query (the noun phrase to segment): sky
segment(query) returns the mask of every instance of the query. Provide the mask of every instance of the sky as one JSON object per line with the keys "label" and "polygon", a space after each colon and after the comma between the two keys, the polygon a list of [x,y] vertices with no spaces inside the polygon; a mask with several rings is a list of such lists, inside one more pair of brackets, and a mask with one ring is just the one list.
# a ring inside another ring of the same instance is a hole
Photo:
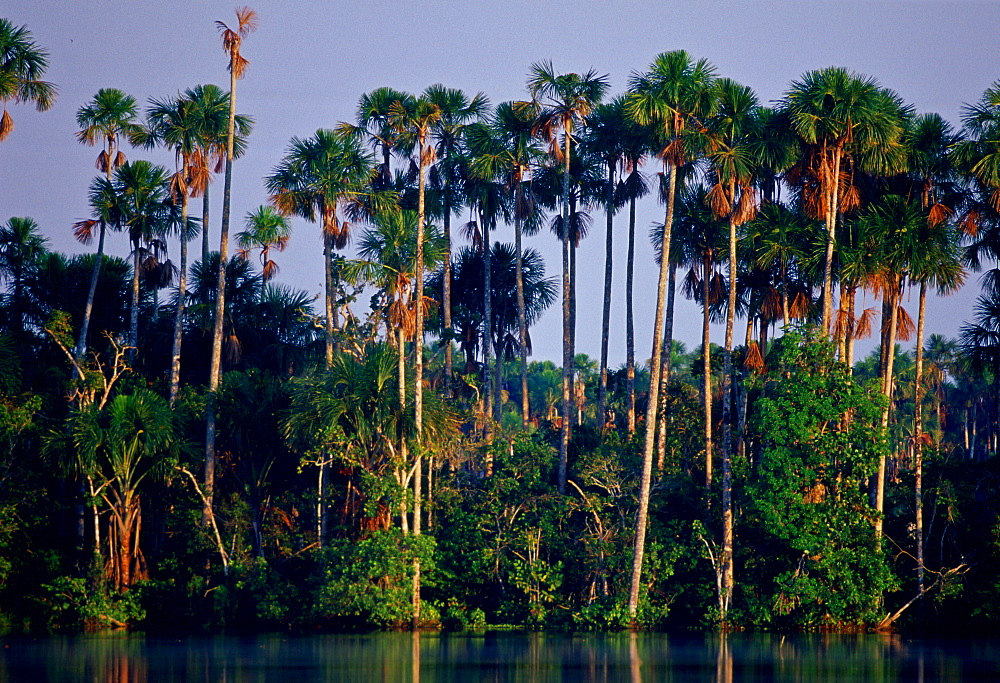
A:
{"label": "sky", "polygon": [[[233,165],[233,231],[241,229],[244,215],[267,201],[262,179],[278,164],[290,140],[353,119],[360,94],[385,86],[416,93],[435,83],[487,95],[493,103],[526,97],[525,82],[531,64],[548,58],[558,72],[595,70],[609,75],[612,95],[623,92],[632,73],[644,70],[659,53],[681,48],[714,64],[719,74],[753,87],[764,104],[778,100],[792,81],[808,71],[837,65],[874,77],[922,112],[936,112],[957,125],[962,104],[975,101],[1000,75],[995,47],[1000,21],[1000,2],[885,0],[675,0],[611,2],[444,0],[248,0],[260,17],[260,29],[245,40],[241,53],[252,62],[237,90],[238,110],[256,119],[247,154]],[[235,4],[213,0],[62,0],[0,0],[0,16],[28,27],[37,43],[51,53],[47,79],[60,88],[56,106],[42,114],[23,104],[11,107],[16,129],[0,147],[0,222],[17,215],[35,218],[54,249],[71,254],[87,250],[71,237],[71,224],[89,215],[86,196],[98,150],[75,142],[75,111],[105,86],[122,89],[143,104],[206,82],[228,87],[227,61],[214,21],[235,24]],[[578,351],[599,358],[604,265],[604,217],[595,209],[593,228],[578,250]],[[649,357],[657,271],[647,237],[651,222],[662,219],[662,209],[650,198],[640,207],[637,225],[636,358]],[[295,218],[291,244],[278,258],[279,280],[314,293],[323,291],[321,244],[317,226]],[[979,285],[974,273],[961,293],[928,301],[928,332],[954,336],[971,313]],[[625,362],[624,274],[626,215],[617,218],[610,364],[613,368]],[[554,305],[532,331],[535,359],[561,359],[560,307]],[[691,349],[700,344],[700,311],[679,295],[674,335]],[[542,233],[525,241],[544,256],[550,276],[560,273],[559,249],[554,235]],[[173,168],[169,152],[124,149],[130,159],[146,158]],[[125,256],[128,249],[122,234],[109,237],[109,253]],[[502,226],[495,238],[512,242],[512,230]],[[916,318],[916,293],[903,302]],[[213,205],[221,198],[221,177],[214,186]],[[858,344],[862,355],[874,346],[870,341]],[[712,340],[721,341],[721,328],[715,327]],[[877,305],[869,296],[858,308]]]}

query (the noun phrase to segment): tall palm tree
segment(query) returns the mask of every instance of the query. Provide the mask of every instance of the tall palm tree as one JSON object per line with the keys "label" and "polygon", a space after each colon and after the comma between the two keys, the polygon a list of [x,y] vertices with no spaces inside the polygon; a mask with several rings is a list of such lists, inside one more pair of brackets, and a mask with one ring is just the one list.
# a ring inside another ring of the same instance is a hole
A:
{"label": "tall palm tree", "polygon": [[[102,149],[96,160],[97,170],[103,173],[109,184],[115,170],[127,160],[119,148],[119,139],[128,140],[142,129],[137,121],[137,104],[135,98],[118,89],[106,88],[99,90],[90,102],[78,109],[76,119],[80,130],[76,133],[77,141],[90,146],[102,143]],[[86,350],[89,326],[100,270],[103,259],[107,222],[98,215],[93,220],[78,222],[74,227],[77,238],[88,244],[93,236],[93,228],[98,228],[98,246],[79,338],[75,352],[78,363]]]}
{"label": "tall palm tree", "polygon": [[618,133],[623,149],[623,178],[616,189],[616,203],[620,205],[629,204],[629,216],[625,281],[626,331],[626,390],[627,394],[626,415],[627,430],[629,435],[634,434],[636,423],[634,300],[635,243],[636,201],[647,195],[651,190],[648,178],[640,169],[651,151],[652,135],[627,115],[622,121],[622,130]]}
{"label": "tall palm tree", "polygon": [[284,214],[300,216],[311,222],[320,222],[324,250],[326,358],[327,364],[333,359],[335,318],[334,297],[338,285],[334,281],[333,257],[335,249],[344,249],[350,238],[351,225],[345,212],[353,206],[355,216],[366,198],[375,200],[376,208],[387,208],[391,198],[382,194],[372,194],[370,184],[374,170],[373,157],[364,151],[356,138],[347,137],[327,129],[321,129],[305,140],[293,137],[283,159],[265,180],[266,187],[271,196],[271,203]]}
{"label": "tall palm tree", "polygon": [[[442,111],[439,105],[425,96],[394,102],[390,108],[390,119],[396,130],[416,149],[418,170],[418,194],[415,278],[415,300],[417,304],[415,319],[415,371],[414,413],[417,448],[414,460],[414,509],[412,533],[415,537],[421,535],[422,468],[423,380],[424,294],[424,252],[426,209],[425,203],[426,171],[434,161],[435,151],[430,142],[431,129],[441,120]],[[413,568],[413,629],[418,628],[420,616],[420,560],[415,556]]]}
{"label": "tall palm tree", "polygon": [[207,190],[210,175],[209,162],[203,151],[205,139],[204,121],[198,102],[179,96],[174,98],[152,99],[146,113],[148,126],[132,135],[133,142],[149,148],[158,143],[173,150],[175,159],[175,171],[170,181],[170,190],[174,204],[180,206],[180,261],[171,358],[169,402],[173,407],[179,389],[188,264],[188,242],[193,236],[189,219],[189,198],[204,194]]}
{"label": "tall palm tree", "polygon": [[[192,114],[198,118],[201,133],[198,143],[199,152],[209,172],[202,194],[202,214],[201,218],[202,238],[201,259],[206,259],[210,250],[210,182],[213,174],[224,171],[228,138],[228,119],[230,95],[214,84],[196,85],[184,91],[180,98],[195,103],[196,109]],[[241,114],[235,114],[234,159],[238,159],[245,153],[247,145],[246,140],[253,128],[253,117]]]}
{"label": "tall palm tree", "polygon": [[600,75],[593,69],[583,74],[571,73],[557,74],[551,62],[547,60],[531,65],[527,85],[532,100],[529,106],[540,108],[534,132],[549,143],[553,159],[563,165],[562,213],[561,232],[563,271],[562,279],[563,295],[563,406],[558,483],[558,491],[564,495],[566,487],[570,433],[572,358],[570,255],[571,237],[569,226],[571,221],[570,192],[570,167],[574,134],[577,128],[583,126],[596,105],[600,103],[609,86],[608,75]]}
{"label": "tall palm tree", "polygon": [[949,224],[955,215],[956,201],[962,195],[954,191],[958,175],[953,160],[953,149],[963,140],[939,114],[924,114],[909,120],[905,138],[908,151],[909,174],[921,198],[921,206],[928,216],[924,229],[930,238],[926,243],[927,249],[919,251],[911,273],[911,282],[919,282],[919,294],[914,386],[914,431],[915,521],[917,576],[918,592],[922,593],[924,588],[923,468],[924,423],[923,408],[925,393],[924,340],[927,286],[936,286],[939,293],[946,294],[965,281],[965,273],[959,260],[958,241],[954,230]]}
{"label": "tall palm tree", "polygon": [[779,111],[800,140],[804,150],[799,177],[805,179],[804,202],[812,214],[823,219],[827,234],[823,271],[823,327],[829,335],[831,328],[834,247],[838,212],[857,206],[857,193],[849,175],[853,168],[887,175],[902,170],[904,159],[902,140],[907,109],[895,93],[879,86],[875,79],[850,72],[842,68],[832,67],[807,73],[792,83],[779,105]]}
{"label": "tall palm tree", "polygon": [[489,100],[481,91],[470,99],[463,91],[436,84],[426,88],[422,96],[438,107],[440,114],[432,129],[432,134],[437,161],[432,170],[432,181],[436,179],[441,186],[443,227],[446,250],[443,263],[445,272],[444,285],[441,304],[444,318],[445,332],[445,369],[446,395],[450,392],[452,378],[451,301],[450,271],[451,267],[451,215],[459,208],[462,179],[463,156],[466,132],[473,122],[484,117],[489,108]]}
{"label": "tall palm tree", "polygon": [[203,523],[208,524],[213,518],[212,504],[215,485],[215,398],[221,375],[221,358],[225,304],[226,266],[228,258],[228,244],[231,200],[232,164],[236,149],[236,83],[244,74],[250,62],[241,53],[242,41],[259,26],[256,12],[246,6],[236,9],[237,23],[235,30],[217,20],[216,25],[220,32],[224,50],[229,56],[230,85],[222,216],[220,232],[220,242],[215,315],[207,397],[205,410],[206,422],[205,457],[202,486],[204,497]]}
{"label": "tall palm tree", "polygon": [[625,110],[639,126],[651,126],[667,173],[667,209],[660,242],[663,246],[661,252],[651,360],[651,382],[647,409],[642,474],[629,603],[630,616],[634,619],[637,610],[646,532],[657,409],[659,398],[659,379],[661,368],[662,334],[677,183],[677,169],[688,159],[682,137],[690,122],[711,113],[713,97],[711,91],[715,76],[713,67],[705,60],[694,61],[684,50],[660,54],[645,73],[632,74]]}
{"label": "tall palm tree", "polygon": [[723,539],[720,561],[722,578],[720,602],[722,606],[721,620],[725,621],[733,590],[733,569],[732,554],[733,532],[732,489],[732,388],[733,380],[732,353],[737,301],[737,228],[756,215],[756,193],[753,187],[754,173],[758,165],[755,152],[759,142],[758,100],[752,89],[722,77],[715,85],[716,111],[708,120],[703,140],[712,184],[708,198],[713,214],[728,222],[728,291],[724,348],[723,395],[722,501]]}
{"label": "tall palm tree", "polygon": [[602,313],[602,328],[597,410],[598,427],[603,430],[605,424],[608,383],[608,361],[613,270],[613,256],[614,216],[619,207],[620,195],[617,191],[618,171],[624,169],[626,162],[626,150],[624,146],[628,139],[624,134],[628,119],[624,111],[624,97],[619,97],[610,103],[599,106],[588,122],[587,134],[582,143],[585,152],[600,158],[607,172],[601,199],[606,219],[604,290]]}
{"label": "tall palm tree", "polygon": [[144,160],[126,162],[116,171],[113,185],[121,218],[116,227],[127,233],[132,253],[132,294],[128,343],[130,360],[135,360],[138,337],[138,312],[140,301],[140,280],[148,243],[162,237],[169,228],[173,206],[169,189],[170,175],[165,168]]}
{"label": "tall palm tree", "polygon": [[470,129],[468,136],[472,155],[472,172],[486,179],[499,179],[508,191],[513,193],[513,215],[515,236],[517,297],[518,301],[518,334],[522,404],[522,426],[526,429],[530,418],[527,385],[528,324],[524,296],[524,268],[522,238],[525,222],[532,215],[534,201],[530,186],[530,172],[533,165],[540,157],[541,151],[535,143],[533,132],[536,112],[527,107],[518,107],[512,102],[504,102],[497,106],[487,124]]}
{"label": "tall palm tree", "polygon": [[36,44],[26,26],[17,26],[5,18],[0,18],[0,102],[4,108],[0,120],[0,142],[6,139],[13,130],[14,122],[8,110],[8,103],[33,103],[38,111],[45,111],[53,106],[58,89],[51,83],[41,80],[48,66],[49,53]]}

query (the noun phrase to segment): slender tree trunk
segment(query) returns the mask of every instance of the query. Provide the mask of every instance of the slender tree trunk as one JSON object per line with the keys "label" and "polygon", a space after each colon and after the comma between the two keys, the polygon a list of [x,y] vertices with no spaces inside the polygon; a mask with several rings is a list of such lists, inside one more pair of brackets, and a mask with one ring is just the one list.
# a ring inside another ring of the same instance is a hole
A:
{"label": "slender tree trunk", "polygon": [[706,496],[710,497],[713,473],[713,450],[712,398],[711,363],[710,324],[710,307],[709,303],[710,291],[711,265],[712,255],[706,254],[703,258],[702,292],[703,326],[702,332],[703,384],[704,429],[705,449],[705,480]]}
{"label": "slender tree trunk", "polygon": [[[421,534],[422,474],[422,457],[423,453],[422,438],[423,399],[422,391],[423,375],[423,343],[424,321],[423,313],[424,285],[423,279],[424,271],[425,207],[425,142],[421,133],[419,144],[420,162],[418,184],[418,215],[415,278],[416,292],[416,306],[414,344],[415,363],[414,378],[415,385],[414,400],[414,416],[416,431],[416,447],[414,455],[414,481],[413,485],[414,505],[412,535],[418,538]],[[412,628],[416,631],[420,625],[421,606],[420,602],[421,582],[421,564],[419,555],[415,553],[413,561],[413,613]]]}
{"label": "slender tree trunk", "polygon": [[626,270],[626,370],[627,392],[627,426],[629,437],[634,434],[636,426],[635,358],[634,308],[633,303],[635,241],[636,198],[630,199],[628,239],[628,246]]}
{"label": "slender tree trunk", "polygon": [[492,364],[493,350],[492,309],[492,253],[489,228],[481,211],[480,218],[483,235],[483,284],[484,319],[483,330],[483,366],[485,413],[488,431],[492,431],[491,423],[494,419],[494,401]]}
{"label": "slender tree trunk", "polygon": [[657,469],[661,471],[665,464],[666,435],[668,417],[666,411],[666,396],[671,378],[672,370],[673,328],[675,297],[676,263],[671,263],[669,267],[667,297],[664,332],[664,341],[661,353],[660,391],[658,412],[657,461]]}
{"label": "slender tree trunk", "polygon": [[[323,235],[324,275],[324,309],[325,313],[324,328],[324,356],[326,368],[330,368],[333,362],[333,302],[334,288],[332,267],[333,259],[333,247],[332,238],[324,231]],[[336,215],[333,218],[336,231]]]}
{"label": "slender tree trunk", "polygon": [[565,163],[563,179],[563,219],[561,224],[562,258],[562,307],[563,327],[562,416],[558,478],[558,492],[565,495],[568,466],[568,456],[571,433],[572,408],[571,401],[572,355],[570,257],[570,204],[569,200],[570,186],[570,136],[567,132],[565,136]]}
{"label": "slender tree trunk", "polygon": [[188,220],[188,197],[186,188],[182,197],[181,215],[180,254],[180,260],[178,284],[178,298],[175,315],[171,361],[171,372],[169,394],[169,406],[174,407],[179,388],[181,361],[181,352],[185,306],[188,245],[185,232]]}
{"label": "slender tree trunk", "polygon": [[608,383],[608,363],[612,285],[613,268],[614,172],[615,167],[614,162],[608,162],[608,172],[606,198],[606,230],[604,287],[601,352],[600,363],[600,375],[598,391],[597,422],[599,430],[604,431]]}
{"label": "slender tree trunk", "polygon": [[[722,605],[721,621],[725,623],[734,588],[733,545],[734,541],[734,525],[732,505],[732,456],[733,452],[732,423],[733,366],[732,355],[737,295],[737,228],[731,216],[729,222],[728,294],[724,352],[723,389],[723,412],[722,416],[723,432],[722,477],[722,551],[720,556],[721,584],[720,601]],[[730,195],[735,201],[735,187],[731,187]]]}
{"label": "slender tree trunk", "polygon": [[923,384],[923,367],[924,359],[923,346],[927,284],[924,280],[920,284],[915,366],[914,396],[915,400],[914,419],[914,450],[915,504],[916,568],[918,594],[924,594],[924,543],[923,520],[923,406],[924,391]]}
{"label": "slender tree trunk", "polygon": [[201,259],[204,264],[206,261],[210,250],[209,239],[210,211],[209,184],[206,182],[203,196],[202,209],[202,250]]}
{"label": "slender tree trunk", "polygon": [[523,270],[522,225],[522,219],[520,208],[523,201],[523,186],[518,178],[515,191],[515,236],[518,330],[521,400],[522,428],[527,431],[530,420],[530,407],[527,376],[527,330]]}
{"label": "slender tree trunk", "polygon": [[[106,230],[106,224],[102,218],[99,222],[99,239],[95,262],[93,268],[78,342],[75,354],[75,360],[80,364],[86,352],[90,321],[102,264],[105,244]],[[115,145],[109,138],[108,142],[107,157],[108,161],[105,169],[107,182],[111,183],[115,156]]]}
{"label": "slender tree trunk", "polygon": [[[898,317],[898,305],[901,286],[897,277],[889,291],[888,300],[888,330],[883,348],[884,367],[883,384],[883,392],[886,398],[886,403],[883,409],[881,424],[883,433],[887,434],[892,398],[893,376]],[[878,539],[882,537],[885,492],[886,458],[880,457],[876,483],[876,509],[878,513],[875,528]]]}
{"label": "slender tree trunk", "polygon": [[203,480],[204,505],[203,510],[203,522],[207,524],[214,518],[213,507],[215,475],[216,403],[218,386],[221,378],[221,354],[225,313],[226,273],[231,203],[232,165],[234,154],[236,95],[236,77],[231,68],[229,110],[222,213],[220,232],[219,264],[217,277],[213,337],[208,390],[206,394],[206,435]]}
{"label": "slender tree trunk", "polygon": [[576,315],[576,273],[577,249],[576,232],[572,229],[577,213],[576,198],[571,195],[570,202],[570,220],[567,224],[570,230],[569,253],[570,320],[569,325],[569,355],[571,362],[569,370],[570,378],[570,387],[573,405],[573,409],[570,414],[570,428],[575,427],[580,422],[578,414],[579,410],[576,402],[578,374],[575,367]]}
{"label": "slender tree trunk", "polygon": [[105,224],[102,219],[99,223],[99,238],[95,261],[92,271],[86,304],[78,342],[74,357],[79,364],[82,360],[86,352],[89,327],[98,282],[103,260],[106,232]]}
{"label": "slender tree trunk", "polygon": [[130,363],[134,365],[136,359],[137,343],[138,317],[138,311],[140,296],[140,244],[138,240],[134,240],[132,245],[133,251],[132,298],[130,312],[129,345],[128,355]]}
{"label": "slender tree trunk", "polygon": [[831,332],[832,294],[832,266],[835,241],[836,221],[840,194],[839,189],[839,170],[842,158],[842,149],[838,146],[832,153],[832,167],[826,170],[827,176],[826,180],[832,186],[828,192],[828,202],[825,219],[827,232],[824,266],[822,322],[824,332],[829,336]]}
{"label": "slender tree trunk", "polygon": [[662,254],[658,279],[657,300],[654,320],[650,375],[650,394],[646,412],[645,434],[639,504],[637,515],[636,532],[628,608],[631,621],[635,620],[639,598],[651,486],[654,442],[656,427],[656,414],[658,402],[661,349],[667,278],[669,267],[677,174],[675,166],[670,166],[669,175],[667,206],[662,239]]}
{"label": "slender tree trunk", "polygon": [[442,307],[445,343],[444,354],[445,378],[444,395],[449,398],[453,396],[453,346],[452,337],[453,333],[451,291],[452,266],[451,207],[447,175],[446,175],[444,188],[445,206],[443,225],[445,241],[445,248],[443,260],[443,276]]}
{"label": "slender tree trunk", "polygon": [[852,323],[846,336],[845,345],[845,354],[844,361],[848,368],[848,373],[853,374],[853,356],[854,358],[856,323],[854,321],[855,317],[856,287],[851,285],[846,292],[846,311]]}

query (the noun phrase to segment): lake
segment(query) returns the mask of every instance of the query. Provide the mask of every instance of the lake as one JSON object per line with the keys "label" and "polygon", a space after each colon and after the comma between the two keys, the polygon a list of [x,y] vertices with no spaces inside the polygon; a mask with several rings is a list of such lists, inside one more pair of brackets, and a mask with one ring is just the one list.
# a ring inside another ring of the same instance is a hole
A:
{"label": "lake", "polygon": [[560,634],[492,632],[481,635],[386,633],[355,635],[160,638],[138,634],[37,638],[4,638],[0,658],[0,682],[120,683],[210,681],[214,683],[295,683],[300,681],[401,682],[617,682],[807,682],[850,681],[867,683],[953,681],[1000,681],[1000,640],[972,639],[941,640],[875,635],[842,635],[698,634],[694,635],[636,634]]}

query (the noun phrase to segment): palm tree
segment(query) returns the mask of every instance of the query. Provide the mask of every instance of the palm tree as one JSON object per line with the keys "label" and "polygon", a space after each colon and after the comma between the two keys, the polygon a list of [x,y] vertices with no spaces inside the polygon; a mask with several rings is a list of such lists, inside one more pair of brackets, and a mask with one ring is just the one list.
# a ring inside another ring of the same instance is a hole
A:
{"label": "palm tree", "polygon": [[48,52],[36,44],[26,26],[17,27],[8,19],[0,18],[0,102],[3,106],[3,113],[0,117],[0,143],[13,131],[14,123],[7,107],[8,102],[18,103],[33,102],[38,111],[45,111],[53,106],[57,92],[56,85],[40,80],[48,67]]}
{"label": "palm tree", "polygon": [[7,306],[8,310],[7,323],[8,329],[19,331],[25,330],[25,291],[33,271],[41,261],[42,257],[47,251],[47,240],[41,232],[37,223],[29,217],[12,217],[0,227],[0,281],[6,280],[10,291],[10,300]]}
{"label": "palm tree", "polygon": [[138,312],[140,300],[140,280],[144,259],[147,255],[146,246],[152,241],[161,237],[169,227],[173,207],[169,189],[170,176],[165,168],[143,160],[127,162],[116,171],[113,184],[120,220],[114,226],[127,232],[133,260],[132,289],[128,346],[130,360],[134,361],[138,337]]}
{"label": "palm tree", "polygon": [[[206,84],[185,90],[180,99],[195,102],[196,108],[192,114],[197,117],[200,134],[198,142],[198,151],[208,171],[206,179],[211,182],[212,173],[219,173],[224,169],[228,139],[228,130],[229,94],[216,85]],[[240,158],[246,150],[246,140],[253,128],[253,119],[247,115],[237,114],[235,118],[234,158]],[[210,182],[207,182],[202,192],[202,214],[201,218],[202,236],[202,260],[206,259],[210,250],[209,238],[210,232]]]}
{"label": "palm tree", "polygon": [[527,384],[528,325],[524,298],[523,255],[522,238],[525,222],[533,211],[534,199],[530,187],[529,172],[541,153],[534,141],[533,129],[536,113],[529,108],[515,106],[514,102],[504,102],[497,106],[488,123],[471,129],[468,134],[472,156],[472,171],[486,180],[500,180],[506,189],[513,192],[513,214],[515,234],[515,250],[517,254],[516,273],[518,296],[518,333],[522,402],[522,425],[526,430],[530,417]]}
{"label": "palm tree", "polygon": [[627,164],[625,145],[629,139],[624,135],[628,120],[624,110],[624,97],[619,97],[612,102],[598,107],[588,122],[587,134],[582,143],[583,151],[600,158],[607,171],[601,202],[605,211],[606,221],[604,289],[602,315],[602,329],[597,410],[598,427],[603,430],[605,423],[608,381],[608,361],[613,270],[613,255],[614,215],[619,207],[620,195],[617,191],[617,172]]}
{"label": "palm tree", "polygon": [[215,22],[221,34],[223,46],[229,57],[230,86],[222,215],[214,328],[207,397],[205,410],[206,422],[205,458],[202,489],[205,497],[203,521],[207,525],[213,518],[212,506],[215,478],[215,397],[221,374],[221,354],[223,342],[223,322],[225,306],[226,266],[228,258],[228,243],[231,199],[232,165],[236,149],[236,81],[243,76],[250,62],[241,55],[242,41],[259,26],[256,12],[246,6],[236,9],[238,23],[235,29],[230,28],[222,22]]}
{"label": "palm tree", "polygon": [[[107,88],[98,91],[92,101],[78,109],[76,116],[77,123],[80,129],[76,134],[78,142],[92,146],[101,143],[103,148],[96,160],[97,170],[105,174],[106,181],[111,182],[113,172],[126,161],[125,155],[119,150],[118,139],[129,139],[141,130],[137,120],[137,104],[135,98],[117,89]],[[98,216],[91,220],[79,222],[73,227],[77,238],[87,244],[91,241],[94,227],[98,228],[98,242],[97,253],[75,355],[78,363],[86,350],[89,326],[96,288],[103,259],[107,221]]]}
{"label": "palm tree", "polygon": [[916,557],[918,593],[924,592],[923,468],[924,423],[923,419],[924,383],[924,335],[927,287],[935,286],[940,294],[949,294],[964,283],[965,273],[961,263],[957,237],[954,230],[946,221],[954,215],[955,192],[950,191],[958,176],[952,162],[952,149],[962,140],[938,114],[926,114],[910,120],[906,135],[910,175],[920,192],[922,209],[928,214],[926,224],[922,231],[926,236],[911,269],[911,282],[919,282],[919,295],[914,384],[914,448]]}
{"label": "palm tree", "polygon": [[570,255],[571,248],[570,168],[574,133],[577,127],[582,127],[609,87],[608,76],[599,74],[592,69],[582,75],[577,73],[557,74],[551,62],[547,60],[531,65],[527,86],[532,99],[530,106],[540,109],[534,132],[550,144],[551,153],[555,161],[563,164],[562,212],[561,233],[563,268],[562,282],[563,294],[563,406],[558,483],[559,494],[564,494],[566,487],[570,433],[572,358]]}
{"label": "palm tree", "polygon": [[682,136],[690,122],[711,113],[714,68],[705,60],[694,61],[684,50],[660,54],[651,65],[648,72],[632,74],[625,112],[640,126],[651,126],[661,150],[660,154],[667,172],[667,209],[660,242],[663,246],[661,252],[651,362],[651,381],[647,411],[642,474],[629,604],[630,615],[634,619],[638,605],[652,471],[652,461],[659,394],[659,380],[661,368],[662,334],[677,182],[677,170],[687,159]]}
{"label": "palm tree", "polygon": [[193,237],[189,219],[189,197],[196,197],[207,192],[210,173],[208,160],[203,153],[205,134],[204,123],[199,104],[193,100],[180,97],[159,100],[151,99],[147,112],[147,127],[133,134],[132,138],[134,142],[148,148],[156,144],[161,144],[173,150],[175,158],[175,172],[169,181],[173,203],[180,206],[180,262],[171,361],[169,403],[173,407],[179,389],[184,315],[188,265],[188,242]]}
{"label": "palm tree", "polygon": [[462,181],[463,156],[466,133],[473,121],[483,118],[489,107],[489,101],[483,93],[478,93],[470,99],[463,91],[434,84],[425,90],[422,96],[439,108],[440,116],[431,128],[437,162],[432,170],[431,180],[441,185],[443,229],[446,246],[443,262],[445,273],[441,305],[443,312],[445,328],[445,369],[446,395],[449,394],[452,379],[451,302],[450,270],[451,266],[451,218],[459,203]]}
{"label": "palm tree", "polygon": [[728,290],[724,349],[723,394],[722,505],[723,527],[723,545],[720,559],[722,579],[720,590],[721,619],[725,621],[733,590],[732,543],[733,539],[732,482],[732,385],[733,381],[732,354],[737,301],[737,227],[752,219],[756,212],[756,193],[752,185],[754,173],[757,167],[754,150],[759,143],[758,99],[751,88],[725,78],[716,81],[716,111],[707,121],[703,142],[713,184],[707,197],[716,218],[725,218],[728,224]]}
{"label": "palm tree", "polygon": [[258,250],[262,269],[262,276],[265,282],[272,279],[279,271],[277,263],[270,258],[270,250],[284,251],[291,236],[291,226],[288,218],[269,206],[261,206],[252,212],[248,212],[245,219],[245,229],[235,236],[239,249],[237,253],[240,258],[249,259],[253,250]]}
{"label": "palm tree", "polygon": [[334,296],[338,284],[334,282],[333,250],[345,248],[349,240],[351,227],[344,214],[350,207],[356,216],[364,199],[374,200],[374,208],[387,208],[389,197],[371,192],[370,183],[374,170],[372,157],[362,149],[358,140],[321,128],[310,138],[303,140],[293,136],[284,158],[265,180],[266,187],[271,196],[271,203],[284,214],[300,216],[311,222],[320,222],[324,249],[326,357],[328,364],[333,358],[335,319]]}
{"label": "palm tree", "polygon": [[[426,96],[393,102],[390,108],[390,121],[399,134],[416,149],[418,170],[418,194],[415,278],[415,300],[417,304],[415,319],[415,379],[414,408],[417,448],[414,467],[414,520],[412,532],[415,537],[421,535],[423,390],[424,284],[424,248],[426,211],[425,202],[426,170],[434,161],[435,151],[429,140],[431,129],[440,121],[442,114],[440,106]],[[414,561],[413,596],[413,629],[418,628],[420,615],[420,560],[415,556]]]}
{"label": "palm tree", "polygon": [[394,182],[390,164],[392,151],[397,148],[400,132],[393,122],[392,108],[396,103],[405,101],[412,96],[407,93],[386,87],[382,87],[361,96],[358,103],[356,118],[357,124],[340,123],[337,129],[338,133],[369,143],[381,157],[382,161],[373,185],[375,190],[389,190]]}
{"label": "palm tree", "polygon": [[97,404],[78,410],[70,419],[72,439],[81,460],[93,463],[104,479],[99,493],[111,511],[109,539],[111,574],[115,588],[124,593],[138,580],[146,578],[145,562],[140,546],[141,514],[141,486],[150,476],[162,471],[178,445],[174,432],[173,415],[167,403],[152,391],[139,388],[134,393],[117,395],[102,410]]}
{"label": "palm tree", "polygon": [[833,279],[832,275],[837,215],[857,205],[857,191],[851,184],[850,171],[855,168],[885,175],[902,169],[904,158],[902,140],[906,108],[895,93],[879,86],[875,79],[850,72],[841,67],[808,72],[799,80],[792,82],[778,109],[803,144],[804,154],[799,171],[794,177],[804,180],[803,202],[812,214],[824,220],[827,235],[823,271],[823,328],[830,334]]}

